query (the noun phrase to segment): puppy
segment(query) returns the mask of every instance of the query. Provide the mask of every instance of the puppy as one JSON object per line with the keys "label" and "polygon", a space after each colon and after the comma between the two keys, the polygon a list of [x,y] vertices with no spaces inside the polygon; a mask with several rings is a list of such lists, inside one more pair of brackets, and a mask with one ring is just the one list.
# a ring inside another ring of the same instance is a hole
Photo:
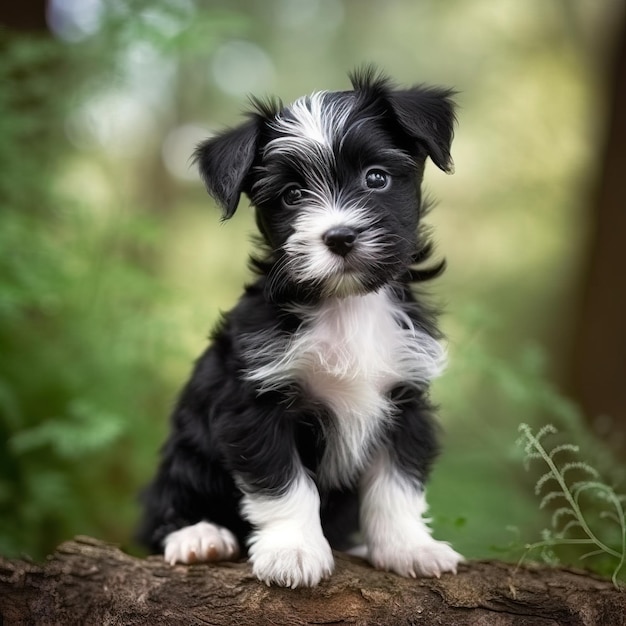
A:
{"label": "puppy", "polygon": [[419,86],[401,90],[369,68],[351,75],[353,90],[315,93],[289,104],[256,101],[247,121],[200,144],[195,155],[204,183],[228,219],[234,214],[243,192],[251,199],[260,235],[259,248],[251,263],[257,277],[214,331],[210,348],[200,357],[173,413],[171,435],[165,445],[157,475],[144,494],[145,514],[139,535],[142,542],[172,564],[234,559],[247,552],[254,574],[265,583],[289,587],[314,586],[333,572],[332,548],[360,552],[377,568],[413,577],[455,572],[461,557],[446,543],[433,539],[425,519],[424,486],[438,449],[428,383],[442,371],[445,356],[433,311],[412,287],[441,273],[444,263],[425,266],[432,248],[420,224],[424,210],[420,189],[426,158],[450,172],[454,114],[450,90]]}

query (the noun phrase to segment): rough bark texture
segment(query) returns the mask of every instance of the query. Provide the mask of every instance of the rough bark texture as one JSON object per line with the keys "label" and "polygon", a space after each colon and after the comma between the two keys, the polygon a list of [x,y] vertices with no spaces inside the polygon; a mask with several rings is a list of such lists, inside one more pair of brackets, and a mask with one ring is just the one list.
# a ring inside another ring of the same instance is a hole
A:
{"label": "rough bark texture", "polygon": [[486,625],[626,625],[626,596],[609,582],[572,570],[525,566],[520,568],[500,562],[473,562],[462,566],[457,576],[447,575],[439,579],[410,580],[376,571],[359,559],[336,555],[336,571],[331,580],[313,589],[292,589],[269,588],[255,579],[246,563],[168,567],[160,557],[141,559],[129,556],[114,546],[84,536],[63,544],[44,564],[0,558],[0,625],[29,624],[114,624],[125,625],[140,624],[285,625],[321,624]]}

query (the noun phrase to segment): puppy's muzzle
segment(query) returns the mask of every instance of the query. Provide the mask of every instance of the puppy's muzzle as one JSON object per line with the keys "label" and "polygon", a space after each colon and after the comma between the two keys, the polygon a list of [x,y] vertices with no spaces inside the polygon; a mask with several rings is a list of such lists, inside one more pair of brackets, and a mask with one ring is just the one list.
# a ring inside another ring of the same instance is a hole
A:
{"label": "puppy's muzzle", "polygon": [[352,250],[357,240],[358,234],[356,230],[350,227],[344,226],[337,226],[326,231],[322,237],[324,244],[328,247],[330,251],[342,257],[346,257],[348,253]]}

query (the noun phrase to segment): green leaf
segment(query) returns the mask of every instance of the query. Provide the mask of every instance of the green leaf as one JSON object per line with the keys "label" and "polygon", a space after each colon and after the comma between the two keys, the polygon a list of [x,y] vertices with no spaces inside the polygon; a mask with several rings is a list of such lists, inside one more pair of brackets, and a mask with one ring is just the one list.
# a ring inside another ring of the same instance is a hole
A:
{"label": "green leaf", "polygon": [[101,450],[105,449],[120,437],[124,430],[124,422],[119,416],[94,407],[83,401],[77,401],[68,408],[68,415],[62,418],[55,418],[45,421],[34,427],[20,432],[13,436],[9,442],[12,449],[19,454],[25,453],[49,446],[62,458],[73,460],[87,456]]}

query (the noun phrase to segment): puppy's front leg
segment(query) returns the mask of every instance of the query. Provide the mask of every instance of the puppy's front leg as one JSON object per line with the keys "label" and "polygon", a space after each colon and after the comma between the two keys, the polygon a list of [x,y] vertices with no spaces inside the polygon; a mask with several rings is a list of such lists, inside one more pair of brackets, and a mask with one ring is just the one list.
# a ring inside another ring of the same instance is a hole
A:
{"label": "puppy's front leg", "polygon": [[383,449],[364,477],[362,483],[361,523],[366,542],[368,559],[377,568],[394,572],[403,576],[439,576],[446,572],[456,573],[457,566],[463,559],[448,543],[434,540],[423,516],[427,508],[424,492],[420,484],[401,472],[392,462],[387,451]]}
{"label": "puppy's front leg", "polygon": [[331,549],[322,531],[320,520],[320,498],[314,482],[301,467],[296,466],[295,475],[278,493],[251,490],[242,480],[238,481],[245,494],[242,503],[242,514],[256,528],[249,541],[249,552],[254,574],[268,585],[273,584],[294,588],[300,586],[314,586],[333,572],[334,564]]}
{"label": "puppy's front leg", "polygon": [[283,404],[270,395],[248,396],[243,391],[241,412],[233,419],[224,419],[220,427],[226,463],[243,495],[241,502],[241,515],[252,525],[253,531],[247,541],[254,574],[265,583],[289,587],[314,586],[331,574],[334,566],[331,549],[322,531],[320,516],[320,498],[314,482],[305,470],[297,453],[294,439],[292,415],[285,415]]}

